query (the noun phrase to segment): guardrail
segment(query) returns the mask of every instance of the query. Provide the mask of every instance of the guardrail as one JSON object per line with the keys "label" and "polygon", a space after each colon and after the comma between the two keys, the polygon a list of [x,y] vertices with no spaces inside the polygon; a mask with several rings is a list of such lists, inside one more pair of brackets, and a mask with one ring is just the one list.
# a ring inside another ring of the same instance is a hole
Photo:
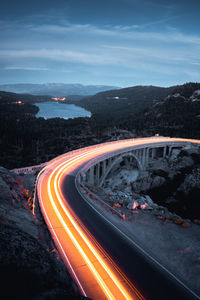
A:
{"label": "guardrail", "polygon": [[78,175],[75,180],[76,186],[77,189],[82,196],[87,200],[93,199],[95,201],[99,202],[105,208],[113,214],[117,215],[118,216],[122,219],[126,218],[123,212],[122,213],[111,206],[106,202],[99,197],[88,189],[85,185],[81,184],[79,180],[76,179],[78,179]]}
{"label": "guardrail", "polygon": [[31,174],[38,170],[39,170],[47,165],[47,162],[44,163],[39,165],[38,165],[26,167],[20,168],[16,168],[9,171],[11,171],[17,174]]}

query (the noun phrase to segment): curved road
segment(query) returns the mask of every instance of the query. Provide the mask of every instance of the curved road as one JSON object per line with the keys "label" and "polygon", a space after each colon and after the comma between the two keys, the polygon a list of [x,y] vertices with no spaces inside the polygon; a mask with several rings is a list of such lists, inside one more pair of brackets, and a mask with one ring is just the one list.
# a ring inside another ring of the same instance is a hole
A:
{"label": "curved road", "polygon": [[80,195],[76,187],[75,177],[81,168],[90,160],[103,154],[131,147],[138,145],[170,141],[184,141],[200,143],[200,141],[155,137],[157,138],[134,139],[107,143],[89,147],[74,151],[60,156],[49,162],[39,175],[37,185],[37,193],[41,209],[46,222],[59,252],[72,276],[76,282],[82,294],[93,299],[145,299],[149,300],[174,299],[200,299],[199,297],[190,290],[139,247],[136,243],[128,238],[113,224],[108,220]]}

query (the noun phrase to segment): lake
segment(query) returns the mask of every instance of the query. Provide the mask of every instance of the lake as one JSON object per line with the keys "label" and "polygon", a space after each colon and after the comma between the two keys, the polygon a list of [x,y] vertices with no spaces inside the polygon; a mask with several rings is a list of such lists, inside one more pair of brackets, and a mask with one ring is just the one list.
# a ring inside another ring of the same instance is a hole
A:
{"label": "lake", "polygon": [[55,102],[43,102],[35,104],[39,109],[39,111],[36,115],[37,118],[42,117],[45,119],[56,118],[63,118],[65,119],[83,117],[91,117],[91,113],[82,108],[72,104],[67,104]]}

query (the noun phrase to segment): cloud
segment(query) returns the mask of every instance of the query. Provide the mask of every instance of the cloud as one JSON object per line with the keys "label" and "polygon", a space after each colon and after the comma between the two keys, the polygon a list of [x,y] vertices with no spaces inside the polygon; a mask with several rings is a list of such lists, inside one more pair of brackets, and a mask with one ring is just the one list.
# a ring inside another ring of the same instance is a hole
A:
{"label": "cloud", "polygon": [[107,25],[97,26],[87,23],[83,24],[71,23],[65,19],[58,19],[56,23],[47,18],[40,22],[38,21],[30,20],[25,22],[15,21],[12,22],[0,21],[0,25],[3,30],[2,35],[8,31],[8,35],[12,34],[20,38],[20,36],[32,35],[35,39],[48,36],[48,38],[65,39],[79,38],[86,39],[91,41],[99,39],[100,42],[102,39],[111,38],[117,40],[130,42],[147,43],[151,42],[170,44],[200,45],[200,35],[196,34],[190,34],[182,32],[176,28],[167,26],[161,30],[157,27],[156,31],[148,28],[154,25],[158,25],[162,23],[166,23],[179,16],[173,16],[142,24],[122,25],[121,24],[115,25]]}
{"label": "cloud", "polygon": [[30,50],[0,50],[0,56],[7,59],[33,58],[48,59],[54,60],[56,61],[75,62],[87,64],[97,65],[99,64],[103,65],[108,64],[116,64],[123,63],[125,60],[122,58],[115,58],[115,57],[103,54],[87,53],[75,51],[66,50],[54,49],[32,49]]}
{"label": "cloud", "polygon": [[[25,24],[18,22],[14,23],[10,22],[8,26],[5,25],[0,33],[2,42],[0,48],[0,59],[1,69],[8,70],[41,71],[45,71],[49,70],[53,77],[55,72],[66,73],[73,72],[72,76],[81,76],[87,72],[92,76],[91,74],[95,72],[105,78],[110,73],[109,77],[133,77],[142,73],[141,78],[157,76],[175,76],[179,77],[185,74],[186,78],[198,75],[191,72],[198,67],[200,59],[199,53],[200,39],[200,35],[181,32],[174,28],[165,26],[165,30],[151,30],[147,27],[153,24],[159,24],[161,20],[146,24],[140,25],[135,24],[127,26],[123,25],[104,25],[100,26],[89,24],[74,24],[67,21],[60,20],[56,23],[52,22],[46,18],[43,22],[30,22]],[[70,69],[74,71],[68,71]]]}
{"label": "cloud", "polygon": [[109,25],[103,26],[95,26],[91,24],[76,24],[68,23],[64,25],[62,24],[43,24],[35,26],[34,25],[29,27],[31,31],[37,32],[44,33],[52,35],[57,34],[64,34],[71,33],[99,37],[113,37],[122,39],[136,40],[144,41],[147,40],[153,40],[161,42],[170,43],[177,43],[196,44],[200,45],[200,36],[196,35],[186,34],[179,31],[175,28],[168,27],[164,32],[155,31],[151,31],[143,30],[147,27],[158,24],[167,22],[177,17],[171,17],[162,20],[158,20],[153,22],[140,25],[135,24],[130,26],[118,25],[113,26]]}
{"label": "cloud", "polygon": [[[69,63],[73,63],[74,67],[82,65],[86,67],[83,69],[85,73],[86,68],[103,68],[106,73],[105,69],[110,68],[111,72],[113,72],[113,68],[116,68],[117,70],[121,69],[121,75],[124,72],[131,72],[135,73],[137,70],[148,72],[158,73],[165,74],[172,74],[171,61],[169,60],[167,61],[162,58],[164,57],[159,58],[153,57],[153,60],[150,55],[151,53],[145,55],[142,49],[136,49],[136,51],[128,53],[124,53],[124,51],[117,53],[113,52],[113,48],[107,50],[102,53],[87,53],[55,49],[21,50],[16,50],[4,51],[0,50],[0,56],[9,61],[13,60],[18,61],[23,60],[23,62],[27,60],[27,64],[31,60],[38,59],[44,62],[44,60],[48,60],[48,64],[55,63],[55,72],[62,72],[57,69],[58,62],[63,64],[63,66],[67,63],[66,68]],[[18,70],[23,67],[10,67],[5,67],[8,69]],[[22,68],[25,70],[31,69],[35,70],[39,68],[24,67]],[[52,66],[51,70],[54,68]]]}
{"label": "cloud", "polygon": [[[195,51],[193,52],[194,57],[187,54],[189,53],[183,49],[174,49],[162,47],[156,49],[156,51],[155,52],[155,47],[151,46],[145,47],[141,47],[137,46],[133,47],[112,45],[104,45],[105,49],[109,49],[113,52],[113,56],[121,54],[127,57],[127,59],[131,57],[131,56],[136,58],[138,59],[142,59],[145,61],[150,60],[155,63],[160,63],[160,62],[164,63],[177,64],[183,63],[184,64],[199,64],[195,62],[194,63],[195,57]],[[198,56],[198,51],[197,54]]]}
{"label": "cloud", "polygon": [[193,65],[200,66],[200,62],[192,62],[191,64]]}
{"label": "cloud", "polygon": [[38,67],[33,67],[17,66],[7,66],[3,68],[5,69],[3,70],[17,70],[32,71],[45,71],[49,70],[48,68]]}

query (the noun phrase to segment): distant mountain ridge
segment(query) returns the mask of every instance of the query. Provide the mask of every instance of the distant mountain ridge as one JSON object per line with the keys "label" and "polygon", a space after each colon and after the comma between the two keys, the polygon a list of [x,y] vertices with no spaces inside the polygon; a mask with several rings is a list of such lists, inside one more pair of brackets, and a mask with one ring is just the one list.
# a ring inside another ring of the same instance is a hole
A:
{"label": "distant mountain ridge", "polygon": [[185,84],[165,88],[153,86],[136,86],[122,89],[103,92],[97,94],[93,96],[88,96],[81,99],[77,104],[88,110],[92,113],[92,118],[98,127],[103,128],[106,126],[117,126],[117,128],[136,131],[138,135],[152,135],[158,132],[163,135],[168,136],[173,136],[199,138],[200,136],[200,83],[190,82]]}
{"label": "distant mountain ridge", "polygon": [[118,89],[120,88],[115,86],[97,85],[89,85],[75,84],[55,83],[33,84],[23,83],[19,83],[21,84],[8,84],[0,85],[0,90],[8,92],[21,93],[36,95],[45,95],[56,96],[81,95],[86,96],[109,90]]}
{"label": "distant mountain ridge", "polygon": [[112,121],[121,118],[125,118],[129,116],[135,117],[136,112],[137,113],[145,107],[151,104],[155,100],[160,100],[164,98],[171,93],[174,87],[165,88],[161,87],[151,86],[135,86],[116,90],[106,91],[98,93],[95,95],[86,97],[81,99],[77,104],[92,112],[98,119],[102,117],[108,121]]}

